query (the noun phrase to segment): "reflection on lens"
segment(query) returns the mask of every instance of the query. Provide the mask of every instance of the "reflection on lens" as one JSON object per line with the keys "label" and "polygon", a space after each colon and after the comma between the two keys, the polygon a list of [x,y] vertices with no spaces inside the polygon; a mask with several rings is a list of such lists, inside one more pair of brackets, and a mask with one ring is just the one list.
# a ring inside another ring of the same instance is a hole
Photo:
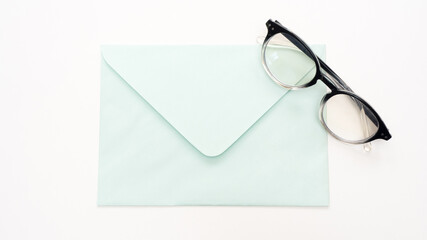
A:
{"label": "reflection on lens", "polygon": [[357,99],[347,94],[337,94],[330,98],[325,104],[323,111],[323,118],[328,128],[336,135],[348,141],[358,141],[367,139],[373,136],[378,131],[379,125],[378,120],[369,108]]}
{"label": "reflection on lens", "polygon": [[277,81],[291,87],[305,85],[313,79],[316,73],[316,66],[314,61],[291,42],[298,42],[293,37],[283,33],[278,33],[270,38],[267,43],[264,55],[267,68]]}

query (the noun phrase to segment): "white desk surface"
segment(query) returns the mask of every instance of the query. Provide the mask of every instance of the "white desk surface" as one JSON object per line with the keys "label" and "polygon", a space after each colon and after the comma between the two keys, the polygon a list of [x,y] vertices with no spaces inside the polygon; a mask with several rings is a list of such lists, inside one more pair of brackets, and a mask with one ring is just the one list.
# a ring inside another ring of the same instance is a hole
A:
{"label": "white desk surface", "polygon": [[[94,0],[66,1],[21,1],[3,0],[0,7],[0,239],[268,239],[390,239],[427,239],[427,93],[427,60],[426,1],[242,1],[107,1]],[[97,178],[100,44],[110,43],[207,44],[255,43],[255,38],[266,33],[264,24],[268,18],[276,18],[308,42],[327,44],[327,62],[356,92],[372,104],[384,119],[394,137],[390,142],[374,142],[372,153],[364,153],[360,147],[349,146],[331,139],[329,147],[330,191],[330,206],[326,208],[262,207],[96,207]]]}

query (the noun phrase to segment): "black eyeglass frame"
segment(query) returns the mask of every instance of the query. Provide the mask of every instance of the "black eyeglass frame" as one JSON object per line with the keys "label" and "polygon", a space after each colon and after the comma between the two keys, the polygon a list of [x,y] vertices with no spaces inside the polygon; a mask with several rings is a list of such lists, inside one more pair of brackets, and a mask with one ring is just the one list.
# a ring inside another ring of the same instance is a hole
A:
{"label": "black eyeglass frame", "polygon": [[[279,85],[292,90],[295,89],[307,88],[316,84],[318,80],[322,81],[332,92],[326,94],[322,99],[320,103],[319,115],[321,123],[324,127],[332,136],[341,141],[353,144],[364,144],[377,139],[382,139],[387,141],[392,137],[384,123],[376,111],[363,99],[354,93],[352,89],[322,60],[318,57],[304,41],[295,34],[287,29],[280,22],[269,19],[266,24],[268,31],[262,46],[262,63],[269,76]],[[274,36],[279,33],[283,34],[286,38],[294,44],[297,48],[303,52],[315,62],[316,72],[312,80],[301,86],[292,86],[284,84],[273,75],[268,68],[265,57],[265,50],[270,39]],[[366,115],[374,121],[373,116],[378,122],[378,128],[375,134],[365,139],[354,141],[345,139],[337,135],[328,127],[322,114],[326,103],[330,98],[340,94],[347,95],[354,99],[356,99],[363,104],[358,107],[362,108],[367,107],[370,111],[365,111]]]}

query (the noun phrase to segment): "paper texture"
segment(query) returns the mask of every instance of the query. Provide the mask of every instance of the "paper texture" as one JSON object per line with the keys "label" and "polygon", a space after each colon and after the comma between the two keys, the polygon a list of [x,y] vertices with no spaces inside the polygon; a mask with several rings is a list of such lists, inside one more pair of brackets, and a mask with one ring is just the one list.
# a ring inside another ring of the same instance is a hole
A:
{"label": "paper texture", "polygon": [[[106,46],[102,47],[101,83],[100,146],[98,205],[232,205],[327,206],[328,202],[327,136],[318,119],[319,103],[327,88],[319,84],[308,89],[290,92],[276,85],[262,69],[259,45],[241,45],[237,46]],[[313,46],[318,55],[324,57],[324,46]]]}

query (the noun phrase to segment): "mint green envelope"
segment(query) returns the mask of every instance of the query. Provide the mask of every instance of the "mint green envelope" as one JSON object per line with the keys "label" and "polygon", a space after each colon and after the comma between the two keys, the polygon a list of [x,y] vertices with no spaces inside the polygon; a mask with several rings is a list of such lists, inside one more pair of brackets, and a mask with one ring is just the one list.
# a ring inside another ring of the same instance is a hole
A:
{"label": "mint green envelope", "polygon": [[[101,81],[100,141],[98,205],[253,205],[276,206],[327,206],[329,201],[328,184],[327,136],[318,119],[319,102],[327,90],[321,83],[307,89],[290,92],[274,83],[264,71],[261,62],[261,45],[192,45],[168,46],[153,45],[149,46],[102,46]],[[302,73],[290,76],[298,82],[310,69],[304,70],[305,63],[291,57],[288,63],[298,65]],[[312,46],[321,58],[325,55],[324,46]]]}

